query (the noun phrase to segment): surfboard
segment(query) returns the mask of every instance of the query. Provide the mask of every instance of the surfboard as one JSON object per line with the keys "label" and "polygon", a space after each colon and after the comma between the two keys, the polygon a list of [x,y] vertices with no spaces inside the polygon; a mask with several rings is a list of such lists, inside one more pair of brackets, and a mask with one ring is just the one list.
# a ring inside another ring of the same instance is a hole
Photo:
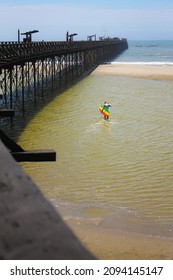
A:
{"label": "surfboard", "polygon": [[103,116],[108,117],[110,116],[110,114],[107,108],[102,106],[99,106],[99,111],[100,109],[101,114],[103,114]]}

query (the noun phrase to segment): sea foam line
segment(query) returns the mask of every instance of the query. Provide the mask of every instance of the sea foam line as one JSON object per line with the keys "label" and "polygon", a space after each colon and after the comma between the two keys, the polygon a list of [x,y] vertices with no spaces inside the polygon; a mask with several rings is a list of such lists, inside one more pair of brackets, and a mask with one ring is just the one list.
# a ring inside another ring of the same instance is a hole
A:
{"label": "sea foam line", "polygon": [[118,62],[114,61],[112,62],[111,63],[111,64],[126,65],[146,65],[161,66],[173,66],[173,62]]}

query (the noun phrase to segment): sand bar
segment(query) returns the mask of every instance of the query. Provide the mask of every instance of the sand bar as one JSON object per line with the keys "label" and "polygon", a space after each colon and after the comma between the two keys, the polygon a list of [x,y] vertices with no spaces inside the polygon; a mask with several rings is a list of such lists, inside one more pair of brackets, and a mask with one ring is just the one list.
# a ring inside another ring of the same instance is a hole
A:
{"label": "sand bar", "polygon": [[141,78],[157,80],[166,80],[173,81],[173,66],[165,65],[164,66],[158,65],[157,66],[149,65],[128,64],[104,64],[106,65],[101,65],[96,68],[92,73],[91,75],[102,76],[115,76],[126,77]]}

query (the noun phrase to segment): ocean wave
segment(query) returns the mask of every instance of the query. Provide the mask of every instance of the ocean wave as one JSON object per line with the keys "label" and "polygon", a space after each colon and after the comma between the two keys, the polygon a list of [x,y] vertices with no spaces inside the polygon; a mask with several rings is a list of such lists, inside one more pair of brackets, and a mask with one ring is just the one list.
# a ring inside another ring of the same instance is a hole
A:
{"label": "ocean wave", "polygon": [[127,65],[146,65],[161,66],[173,66],[173,62],[154,62],[156,61],[152,62],[146,62],[142,61],[134,62],[136,61],[131,62],[127,61],[121,62],[112,61],[114,62],[111,62],[111,64]]}

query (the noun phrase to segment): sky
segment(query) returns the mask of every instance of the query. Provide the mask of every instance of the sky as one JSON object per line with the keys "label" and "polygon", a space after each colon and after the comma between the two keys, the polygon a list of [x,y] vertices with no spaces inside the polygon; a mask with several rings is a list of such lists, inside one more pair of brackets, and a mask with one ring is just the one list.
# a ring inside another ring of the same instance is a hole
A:
{"label": "sky", "polygon": [[[20,33],[33,30],[39,30],[38,33],[33,34],[33,41],[64,41],[66,38],[66,32],[69,31],[69,34],[78,33],[74,40],[87,40],[87,36],[96,34],[97,39],[102,36],[111,37],[127,38],[129,40],[173,40],[173,0],[88,0],[84,1],[80,0],[15,0],[0,0],[0,41],[17,41],[18,29],[20,30]],[[21,40],[24,38],[21,35]]]}

